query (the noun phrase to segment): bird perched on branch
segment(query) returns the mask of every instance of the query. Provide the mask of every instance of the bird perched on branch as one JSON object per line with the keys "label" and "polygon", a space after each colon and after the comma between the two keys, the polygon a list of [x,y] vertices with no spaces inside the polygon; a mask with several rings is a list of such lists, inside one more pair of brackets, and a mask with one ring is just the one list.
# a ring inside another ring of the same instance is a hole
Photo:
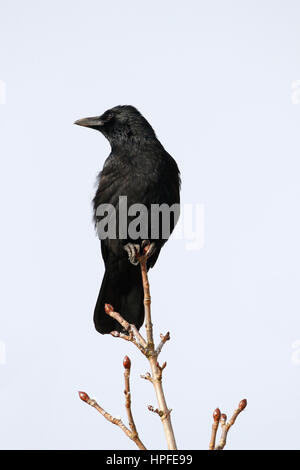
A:
{"label": "bird perched on branch", "polygon": [[[104,307],[106,303],[110,304],[130,323],[134,324],[139,330],[144,320],[143,291],[141,274],[138,264],[138,257],[142,248],[149,244],[148,253],[147,268],[153,267],[164,244],[173,230],[179,216],[178,210],[180,199],[180,175],[176,162],[167,152],[157,138],[153,129],[149,123],[135,107],[126,105],[113,107],[100,116],[76,120],[75,124],[100,131],[108,140],[111,146],[111,151],[98,177],[98,187],[93,201],[94,217],[101,243],[101,251],[105,266],[105,272],[94,313],[95,330],[103,334],[122,330],[121,325],[105,313]],[[164,210],[174,206],[176,210],[169,212]],[[124,208],[124,201],[126,201],[126,212]]]}

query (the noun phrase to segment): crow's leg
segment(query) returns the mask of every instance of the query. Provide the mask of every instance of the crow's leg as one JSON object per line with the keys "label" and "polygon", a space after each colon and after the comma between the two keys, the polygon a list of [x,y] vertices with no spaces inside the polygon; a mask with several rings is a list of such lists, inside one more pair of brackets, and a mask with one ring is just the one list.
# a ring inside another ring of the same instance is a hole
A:
{"label": "crow's leg", "polygon": [[122,248],[127,252],[129,261],[134,265],[138,265],[139,263],[138,257],[140,252],[140,245],[138,244],[128,243]]}

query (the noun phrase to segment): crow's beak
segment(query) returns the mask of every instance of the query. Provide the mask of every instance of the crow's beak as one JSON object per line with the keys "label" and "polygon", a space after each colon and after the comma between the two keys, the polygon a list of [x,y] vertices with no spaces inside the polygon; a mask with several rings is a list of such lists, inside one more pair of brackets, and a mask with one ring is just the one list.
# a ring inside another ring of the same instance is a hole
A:
{"label": "crow's beak", "polygon": [[101,120],[99,116],[95,117],[91,117],[80,119],[75,121],[74,124],[81,126],[86,127],[97,129],[102,126],[103,126],[104,122]]}

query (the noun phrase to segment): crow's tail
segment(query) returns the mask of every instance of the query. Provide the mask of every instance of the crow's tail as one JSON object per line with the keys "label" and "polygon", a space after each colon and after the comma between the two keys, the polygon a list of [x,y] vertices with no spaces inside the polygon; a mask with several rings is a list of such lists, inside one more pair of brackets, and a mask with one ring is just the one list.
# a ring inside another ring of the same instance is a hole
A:
{"label": "crow's tail", "polygon": [[112,331],[122,331],[122,326],[115,320],[105,313],[104,307],[106,303],[112,305],[115,311],[120,313],[128,322],[134,324],[138,329],[142,326],[144,319],[144,307],[143,303],[144,297],[141,273],[139,265],[135,266],[131,264],[125,257],[106,264],[106,269],[98,297],[94,312],[94,322],[96,330],[102,334],[106,334]]}

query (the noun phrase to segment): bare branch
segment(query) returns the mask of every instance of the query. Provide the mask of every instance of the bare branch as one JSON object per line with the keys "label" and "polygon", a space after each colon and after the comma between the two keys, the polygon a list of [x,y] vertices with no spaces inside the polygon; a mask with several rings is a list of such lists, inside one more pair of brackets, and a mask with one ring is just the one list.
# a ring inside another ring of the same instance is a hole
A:
{"label": "bare branch", "polygon": [[130,324],[124,319],[120,313],[114,311],[113,306],[109,304],[105,304],[105,312],[110,316],[116,320],[128,333],[128,335],[117,331],[112,331],[110,334],[114,337],[118,337],[131,342],[145,355],[146,355],[146,342],[135,326]]}
{"label": "bare branch", "polygon": [[215,446],[216,436],[219,424],[221,413],[219,408],[216,408],[213,414],[213,419],[214,421],[212,427],[212,431],[211,438],[209,446],[210,451],[211,450],[215,450]]}
{"label": "bare branch", "polygon": [[145,348],[147,347],[147,343],[145,339],[143,337],[139,332],[135,325],[133,324],[130,325],[134,335],[137,339],[143,348]]}
{"label": "bare branch", "polygon": [[[152,326],[153,328],[151,317],[151,311],[150,307],[151,303],[150,289],[147,272],[147,264],[146,266],[147,258],[146,253],[145,256],[141,256],[139,260],[140,262],[141,271],[144,293],[144,299],[145,321],[145,326],[147,338],[147,348],[154,350],[153,333]],[[144,247],[144,252],[147,253],[148,246]]]}
{"label": "bare branch", "polygon": [[[212,428],[212,434],[210,443],[209,448],[211,450],[223,450],[226,444],[228,431],[232,427],[235,422],[238,415],[246,408],[247,404],[247,400],[243,398],[240,402],[237,409],[234,412],[230,420],[226,424],[227,418],[226,414],[220,414],[220,410],[216,409],[213,415],[214,421]],[[219,421],[222,429],[221,437],[219,442],[217,446],[215,446],[216,433],[218,428]]]}
{"label": "bare branch", "polygon": [[114,424],[120,428],[131,440],[133,440],[140,449],[141,450],[146,450],[146,449],[139,439],[132,432],[131,430],[126,427],[120,418],[116,418],[111,415],[102,408],[95,400],[91,399],[90,398],[85,392],[78,392],[81,399],[83,401],[93,407],[106,419],[113,424]]}
{"label": "bare branch", "polygon": [[167,405],[162,385],[162,371],[166,364],[161,368],[157,361],[157,354],[153,339],[153,327],[151,317],[151,302],[150,289],[147,272],[147,267],[146,263],[147,259],[147,253],[149,246],[145,246],[144,251],[145,255],[139,258],[142,278],[144,294],[145,324],[147,339],[146,355],[149,361],[152,375],[151,380],[155,390],[158,403],[158,407],[166,438],[169,450],[175,450],[177,449],[175,437],[171,421],[170,412]]}
{"label": "bare branch", "polygon": [[166,342],[166,341],[170,340],[170,332],[167,332],[166,335],[164,335],[160,334],[161,341],[156,349],[156,355],[158,356],[160,353],[163,347]]}
{"label": "bare branch", "polygon": [[130,378],[131,362],[128,356],[125,356],[123,363],[124,369],[125,388],[124,392],[125,396],[125,406],[127,414],[129,427],[130,427],[132,435],[131,439],[137,444],[139,448],[145,450],[145,447],[139,438],[135,423],[133,417],[131,407],[131,401],[130,382]]}
{"label": "bare branch", "polygon": [[148,381],[152,382],[152,378],[150,373],[149,372],[144,375],[141,375],[140,377],[146,380],[150,380]]}
{"label": "bare branch", "polygon": [[[170,340],[170,333],[160,334],[160,342],[156,349],[153,338],[153,327],[151,317],[151,302],[150,289],[147,271],[147,253],[149,246],[143,248],[143,254],[139,258],[143,286],[144,296],[145,325],[147,341],[146,341],[134,324],[131,324],[124,319],[120,313],[114,311],[113,305],[105,304],[105,312],[119,323],[123,327],[123,332],[115,331],[110,332],[113,337],[118,337],[133,343],[149,361],[151,369],[151,373],[147,372],[142,378],[152,383],[154,387],[158,404],[157,409],[149,404],[148,409],[159,416],[162,422],[169,450],[176,450],[177,448],[170,415],[172,410],[168,408],[165,397],[162,384],[162,373],[168,363],[164,362],[161,366],[157,359],[165,343]],[[145,446],[139,438],[132,412],[131,405],[130,376],[131,362],[128,356],[125,356],[123,363],[124,369],[125,391],[125,406],[128,419],[129,428],[125,425],[121,419],[114,417],[107,412],[94,400],[90,399],[88,395],[84,392],[79,392],[80,398],[94,408],[110,422],[116,425],[142,450],[146,450]],[[247,399],[241,400],[228,423],[226,414],[221,414],[219,407],[214,411],[211,437],[209,445],[209,450],[221,450],[225,447],[229,430],[232,427],[241,411],[243,411],[247,405]],[[221,426],[221,437],[219,442],[216,446],[216,438],[219,425]]]}

